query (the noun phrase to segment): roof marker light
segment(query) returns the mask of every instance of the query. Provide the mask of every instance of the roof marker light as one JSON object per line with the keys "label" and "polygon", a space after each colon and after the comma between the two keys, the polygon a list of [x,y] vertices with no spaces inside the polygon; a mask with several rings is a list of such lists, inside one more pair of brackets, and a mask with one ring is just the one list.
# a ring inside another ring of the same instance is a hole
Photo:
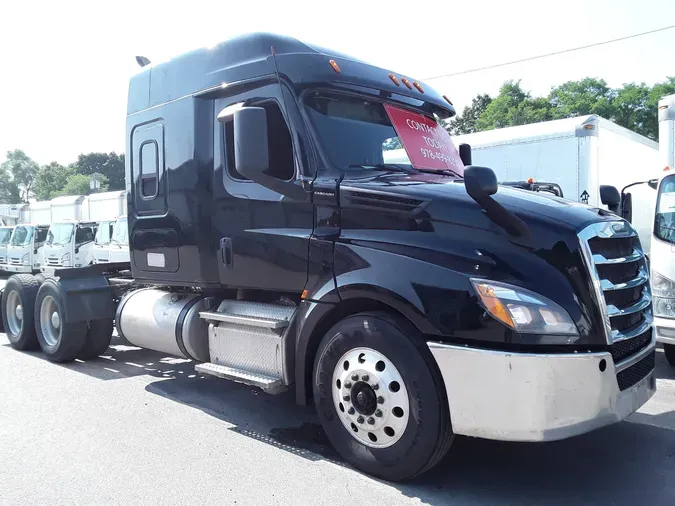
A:
{"label": "roof marker light", "polygon": [[408,80],[408,79],[404,77],[400,80],[411,90],[412,90],[412,86]]}
{"label": "roof marker light", "polygon": [[527,182],[530,184],[532,184],[534,181],[534,179],[530,177]]}
{"label": "roof marker light", "polygon": [[341,70],[339,66],[335,60],[330,60],[329,63],[335,72],[339,74],[340,72],[341,74]]}
{"label": "roof marker light", "polygon": [[400,86],[400,83],[398,79],[393,73],[389,73],[389,77],[396,86]]}
{"label": "roof marker light", "polygon": [[423,88],[419,83],[415,81],[413,84],[418,91],[423,94],[424,93],[424,89]]}

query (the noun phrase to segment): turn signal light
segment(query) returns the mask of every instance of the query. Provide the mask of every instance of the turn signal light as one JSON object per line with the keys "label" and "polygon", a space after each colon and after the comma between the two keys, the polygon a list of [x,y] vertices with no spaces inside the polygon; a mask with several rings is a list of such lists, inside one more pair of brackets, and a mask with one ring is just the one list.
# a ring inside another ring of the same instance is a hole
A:
{"label": "turn signal light", "polygon": [[330,60],[329,63],[330,65],[336,73],[341,73],[341,70],[339,66],[335,60]]}
{"label": "turn signal light", "polygon": [[494,289],[488,285],[478,285],[478,294],[481,300],[490,314],[503,323],[512,328],[516,328],[509,312],[503,303],[496,297]]}

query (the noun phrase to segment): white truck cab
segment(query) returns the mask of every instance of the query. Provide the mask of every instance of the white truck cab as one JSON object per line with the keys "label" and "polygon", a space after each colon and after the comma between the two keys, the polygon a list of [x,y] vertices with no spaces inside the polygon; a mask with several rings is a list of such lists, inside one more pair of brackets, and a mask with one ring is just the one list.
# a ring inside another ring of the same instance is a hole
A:
{"label": "white truck cab", "polygon": [[98,264],[102,263],[106,263],[110,261],[111,237],[112,237],[115,220],[103,220],[105,221],[100,221],[98,227],[94,241],[93,251],[94,263]]}
{"label": "white truck cab", "polygon": [[4,267],[7,263],[7,250],[13,228],[13,226],[2,226],[0,229],[0,270],[5,268]]}
{"label": "white truck cab", "polygon": [[651,248],[651,273],[656,340],[663,344],[666,357],[671,365],[675,366],[675,94],[662,99],[659,103],[659,144],[664,168],[658,183],[656,206]]}
{"label": "white truck cab", "polygon": [[127,216],[121,216],[114,222],[109,248],[109,262],[130,262],[128,225]]}
{"label": "white truck cab", "polygon": [[94,240],[98,224],[94,222],[68,221],[60,221],[50,225],[43,250],[44,262],[40,269],[44,272],[51,272],[58,268],[69,267],[83,267],[93,264],[94,260],[93,252],[94,246]]}
{"label": "white truck cab", "polygon": [[43,261],[43,250],[49,226],[45,225],[21,224],[16,226],[12,232],[7,250],[7,263],[4,269],[10,272],[17,273],[30,273],[39,271]]}

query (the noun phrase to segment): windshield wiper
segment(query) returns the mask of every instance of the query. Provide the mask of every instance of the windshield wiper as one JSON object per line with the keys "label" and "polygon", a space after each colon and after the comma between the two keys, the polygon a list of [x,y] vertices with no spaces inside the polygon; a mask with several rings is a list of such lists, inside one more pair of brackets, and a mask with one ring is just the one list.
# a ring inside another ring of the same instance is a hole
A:
{"label": "windshield wiper", "polygon": [[409,173],[413,171],[397,164],[354,164],[349,166],[349,168],[375,169],[382,170],[393,170],[393,171]]}
{"label": "windshield wiper", "polygon": [[420,172],[432,174],[437,174],[448,175],[463,179],[463,176],[462,176],[450,169],[418,169]]}

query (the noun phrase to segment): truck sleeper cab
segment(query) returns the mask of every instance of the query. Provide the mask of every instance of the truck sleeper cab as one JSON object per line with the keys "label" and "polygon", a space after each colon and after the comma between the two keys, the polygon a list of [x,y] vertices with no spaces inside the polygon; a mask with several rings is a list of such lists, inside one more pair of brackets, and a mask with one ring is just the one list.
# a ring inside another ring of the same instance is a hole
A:
{"label": "truck sleeper cab", "polygon": [[14,227],[7,249],[7,260],[6,270],[15,273],[29,273],[38,272],[43,262],[43,249],[49,227],[49,225],[40,225],[22,224]]}
{"label": "truck sleeper cab", "polygon": [[[515,441],[541,441],[565,438],[621,420],[644,404],[655,392],[651,294],[645,260],[638,236],[629,224],[607,211],[526,190],[498,187],[493,170],[470,165],[470,147],[460,146],[460,156],[439,121],[456,114],[449,100],[419,81],[286,37],[256,33],[143,68],[130,82],[127,115],[127,176],[130,262],[59,270],[37,288],[31,277],[11,277],[3,293],[2,316],[9,340],[18,350],[38,346],[51,361],[64,361],[93,356],[110,342],[113,319],[121,338],[133,345],[194,360],[198,372],[257,386],[271,394],[293,387],[298,404],[313,403],[330,441],[345,460],[364,472],[389,480],[403,480],[430,470],[450,448],[454,434]],[[407,160],[386,164],[385,151],[403,145]],[[17,305],[35,308],[18,325]]]}
{"label": "truck sleeper cab", "polygon": [[50,225],[45,242],[43,252],[44,261],[41,266],[41,272],[53,272],[56,268],[69,267],[79,268],[88,266],[94,263],[94,239],[98,226],[98,222],[82,221],[59,221]]}

